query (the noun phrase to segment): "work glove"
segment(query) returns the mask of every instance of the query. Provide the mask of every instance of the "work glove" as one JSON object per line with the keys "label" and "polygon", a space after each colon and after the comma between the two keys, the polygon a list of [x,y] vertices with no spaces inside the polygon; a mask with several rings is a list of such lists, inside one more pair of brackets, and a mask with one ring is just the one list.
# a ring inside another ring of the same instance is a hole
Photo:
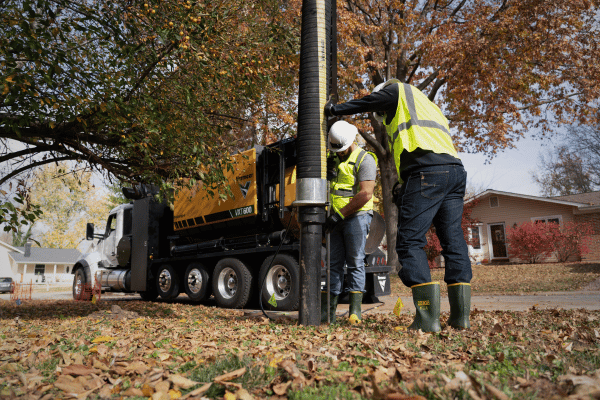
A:
{"label": "work glove", "polygon": [[325,233],[330,233],[344,218],[339,212],[335,211],[327,219],[324,226]]}
{"label": "work glove", "polygon": [[334,180],[337,176],[337,167],[336,163],[335,156],[329,156],[327,159],[326,174],[327,172],[327,180],[330,181]]}
{"label": "work glove", "polygon": [[335,103],[331,98],[327,103],[324,108],[324,113],[326,117],[330,117],[328,118],[334,117],[333,108],[335,104]]}

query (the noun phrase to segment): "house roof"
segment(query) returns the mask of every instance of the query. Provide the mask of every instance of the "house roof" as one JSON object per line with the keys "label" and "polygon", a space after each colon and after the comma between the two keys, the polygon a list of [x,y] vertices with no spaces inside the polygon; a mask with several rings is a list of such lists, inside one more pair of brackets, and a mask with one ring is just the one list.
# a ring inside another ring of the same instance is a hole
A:
{"label": "house roof", "polygon": [[19,247],[17,250],[9,253],[10,257],[17,263],[38,264],[66,264],[75,263],[81,255],[80,251],[76,249],[63,249],[45,248],[31,247],[31,254],[29,257],[25,257],[24,252],[24,247]]}
{"label": "house roof", "polygon": [[[564,205],[576,207],[577,211],[573,211],[578,214],[585,213],[596,212],[600,211],[600,192],[594,192],[577,195],[550,197],[542,197],[501,191],[488,189],[467,200],[466,203],[474,200],[479,199],[493,195],[502,195],[512,197],[519,198]],[[586,199],[589,201],[582,201]]]}
{"label": "house roof", "polygon": [[5,242],[0,240],[0,246],[7,248],[10,251],[24,253],[24,250],[19,250],[19,249],[12,246]]}
{"label": "house roof", "polygon": [[591,206],[596,205],[600,205],[600,191],[595,191],[597,192],[592,192],[579,194],[551,197],[551,199],[555,199],[569,201],[576,202]]}

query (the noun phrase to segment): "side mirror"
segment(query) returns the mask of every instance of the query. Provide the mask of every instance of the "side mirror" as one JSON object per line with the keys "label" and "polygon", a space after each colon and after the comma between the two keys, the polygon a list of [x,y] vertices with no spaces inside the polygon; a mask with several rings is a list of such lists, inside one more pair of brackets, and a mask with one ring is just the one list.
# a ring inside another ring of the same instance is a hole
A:
{"label": "side mirror", "polygon": [[87,223],[86,228],[86,240],[93,240],[94,238],[94,224],[92,223]]}

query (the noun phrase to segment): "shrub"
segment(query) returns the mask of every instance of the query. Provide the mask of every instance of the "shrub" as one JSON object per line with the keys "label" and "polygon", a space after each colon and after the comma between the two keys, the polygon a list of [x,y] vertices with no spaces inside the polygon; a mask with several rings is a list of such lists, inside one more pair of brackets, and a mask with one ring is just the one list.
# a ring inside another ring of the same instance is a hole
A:
{"label": "shrub", "polygon": [[541,258],[550,256],[554,252],[556,248],[554,243],[560,232],[558,223],[546,223],[529,221],[513,228],[508,228],[506,232],[509,256],[523,260],[530,263],[537,263]]}
{"label": "shrub", "polygon": [[591,224],[587,223],[568,222],[561,225],[559,231],[554,240],[555,250],[555,254],[559,262],[564,262],[572,256],[579,258],[590,251],[588,245],[591,239],[590,236],[594,233]]}

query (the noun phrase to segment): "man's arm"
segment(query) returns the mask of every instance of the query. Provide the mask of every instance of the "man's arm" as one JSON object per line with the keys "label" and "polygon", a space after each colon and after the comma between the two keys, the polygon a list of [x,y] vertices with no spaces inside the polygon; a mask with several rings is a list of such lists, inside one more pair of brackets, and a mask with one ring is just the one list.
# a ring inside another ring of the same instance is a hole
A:
{"label": "man's arm", "polygon": [[377,92],[370,94],[359,99],[354,99],[344,103],[336,104],[332,105],[330,110],[334,116],[347,115],[351,115],[360,113],[375,112],[385,113],[388,115],[394,115],[396,112],[398,97],[398,85],[391,85]]}
{"label": "man's arm", "polygon": [[358,211],[372,198],[375,186],[375,181],[360,181],[359,184],[359,192],[351,199],[349,203],[340,210],[339,211],[345,218],[353,214]]}

